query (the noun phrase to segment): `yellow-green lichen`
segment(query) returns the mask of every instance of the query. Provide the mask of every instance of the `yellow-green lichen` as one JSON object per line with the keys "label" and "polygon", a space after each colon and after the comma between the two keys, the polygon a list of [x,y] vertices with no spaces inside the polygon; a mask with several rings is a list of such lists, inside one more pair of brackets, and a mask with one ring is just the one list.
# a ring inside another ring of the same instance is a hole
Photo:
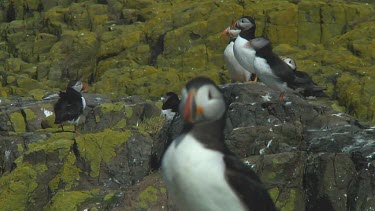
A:
{"label": "yellow-green lichen", "polygon": [[24,149],[22,145],[23,144],[17,144],[17,146],[18,152],[22,152]]}
{"label": "yellow-green lichen", "polygon": [[76,138],[76,140],[80,154],[86,161],[90,162],[91,166],[91,170],[90,175],[92,177],[96,177],[99,175],[100,165],[101,161],[108,162],[112,157],[116,156],[116,149],[128,140],[131,135],[131,131],[114,131],[107,129],[102,132],[90,134],[84,134]]}
{"label": "yellow-green lichen", "polygon": [[99,105],[100,111],[101,109],[102,114],[104,114],[108,113],[112,111],[121,111],[125,105],[124,104],[123,102],[118,102],[116,103],[106,103]]}
{"label": "yellow-green lichen", "polygon": [[15,112],[11,114],[10,115],[10,120],[14,128],[14,131],[17,132],[26,132],[26,125],[24,119],[24,118],[21,113]]}
{"label": "yellow-green lichen", "polygon": [[127,124],[127,120],[126,119],[122,119],[113,127],[116,128],[125,128]]}
{"label": "yellow-green lichen", "polygon": [[[285,198],[285,201],[280,201],[280,204],[281,206],[278,206],[278,203],[275,205],[281,208],[283,209],[281,210],[286,210],[286,211],[290,210],[294,210],[295,206],[296,192],[296,190],[294,189],[290,189],[288,196],[286,197],[283,197],[283,199]],[[282,202],[282,205],[281,204]]]}
{"label": "yellow-green lichen", "polygon": [[52,141],[49,139],[47,140],[35,142],[29,144],[29,150],[25,153],[28,154],[32,153],[34,152],[43,150],[44,151],[47,153],[49,152],[58,151],[59,155],[59,159],[61,160],[66,157],[66,156],[69,152],[72,144],[73,144],[73,141],[72,140],[64,139],[60,139]]}
{"label": "yellow-green lichen", "polygon": [[11,173],[3,175],[0,179],[0,210],[27,210],[27,204],[32,193],[37,188],[38,184],[36,183],[37,173],[34,168],[29,164],[24,164],[22,165],[18,165],[16,169],[14,169]]}
{"label": "yellow-green lichen", "polygon": [[111,199],[115,196],[115,193],[113,192],[109,192],[111,193],[106,194],[104,198],[104,201],[107,201]]}
{"label": "yellow-green lichen", "polygon": [[74,185],[78,184],[78,181],[80,177],[80,175],[79,175],[81,171],[75,164],[76,160],[76,158],[74,154],[70,152],[66,157],[64,161],[64,164],[55,178],[50,181],[49,186],[52,191],[55,191],[59,186],[60,182],[61,182],[66,185],[65,186],[64,190],[70,190]]}
{"label": "yellow-green lichen", "polygon": [[96,190],[86,191],[65,191],[63,190],[56,193],[51,200],[47,205],[45,208],[46,211],[65,210],[78,210],[80,204],[86,200],[95,196],[99,191],[100,190],[94,189]]}
{"label": "yellow-green lichen", "polygon": [[150,207],[149,206],[149,204],[152,203],[156,202],[158,198],[158,191],[155,187],[151,186],[149,186],[143,191],[139,194],[139,207],[144,208]]}
{"label": "yellow-green lichen", "polygon": [[269,190],[268,189],[271,198],[275,203],[276,201],[276,200],[278,197],[280,193],[279,188],[275,187],[273,188]]}
{"label": "yellow-green lichen", "polygon": [[29,121],[37,117],[35,113],[30,109],[26,108],[28,109],[24,109],[24,111],[26,115],[26,120]]}
{"label": "yellow-green lichen", "polygon": [[44,163],[40,163],[36,165],[32,168],[34,168],[36,172],[41,173],[42,173],[48,170],[48,168],[46,164]]}
{"label": "yellow-green lichen", "polygon": [[145,135],[154,134],[160,131],[160,130],[163,126],[165,122],[165,118],[161,116],[156,116],[149,118],[145,119],[135,127],[137,129],[143,134]]}
{"label": "yellow-green lichen", "polygon": [[125,106],[125,110],[126,116],[127,118],[131,118],[133,114],[133,108],[129,106]]}

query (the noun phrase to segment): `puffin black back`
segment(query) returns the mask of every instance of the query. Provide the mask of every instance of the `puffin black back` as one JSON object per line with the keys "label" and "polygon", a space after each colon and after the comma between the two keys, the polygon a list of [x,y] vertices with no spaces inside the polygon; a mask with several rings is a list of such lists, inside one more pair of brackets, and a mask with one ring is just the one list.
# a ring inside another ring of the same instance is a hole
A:
{"label": "puffin black back", "polygon": [[82,97],[81,93],[77,92],[77,91],[70,87],[68,87],[65,92],[60,92],[59,94],[60,98],[54,106],[55,116],[55,124],[60,124],[66,121],[72,121],[77,119],[82,113],[83,112]]}

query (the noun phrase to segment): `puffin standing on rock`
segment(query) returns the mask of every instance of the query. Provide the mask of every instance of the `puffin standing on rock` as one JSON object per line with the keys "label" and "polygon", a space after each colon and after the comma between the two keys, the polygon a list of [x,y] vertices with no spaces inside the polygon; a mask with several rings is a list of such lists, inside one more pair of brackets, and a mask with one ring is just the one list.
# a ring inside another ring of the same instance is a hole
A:
{"label": "puffin standing on rock", "polygon": [[[297,92],[303,91],[304,87],[302,86],[292,86],[298,84],[305,84],[309,82],[309,79],[305,78],[298,77],[288,64],[282,60],[279,56],[272,51],[271,42],[267,39],[263,37],[259,37],[253,39],[249,41],[249,45],[256,51],[254,62],[254,67],[256,71],[258,77],[269,87],[273,89],[281,92],[279,96],[280,103],[282,101],[286,92],[299,93]],[[296,89],[289,88],[291,87]]]}
{"label": "puffin standing on rock", "polygon": [[78,80],[73,80],[69,82],[65,92],[59,92],[59,99],[54,106],[55,118],[55,124],[61,124],[62,131],[64,131],[62,123],[66,122],[74,124],[74,132],[78,135],[78,124],[80,119],[80,115],[83,114],[83,110],[84,110],[86,106],[86,102],[84,98],[81,93],[87,91],[87,84],[82,82]]}
{"label": "puffin standing on rock", "polygon": [[254,82],[258,81],[257,80],[256,72],[254,68],[254,63],[253,63],[255,56],[255,51],[252,47],[248,45],[249,40],[253,39],[255,38],[255,34],[256,26],[254,18],[253,18],[249,16],[245,16],[240,19],[235,23],[233,28],[235,28],[241,30],[238,37],[236,39],[234,43],[233,49],[235,58],[242,67],[247,70],[252,74],[251,78],[254,78]]}
{"label": "puffin standing on rock", "polygon": [[245,82],[250,80],[251,74],[250,72],[243,68],[235,58],[233,49],[235,41],[241,30],[233,28],[233,26],[229,26],[229,27],[225,29],[222,33],[222,36],[226,36],[230,39],[228,44],[224,51],[224,59],[232,82]]}
{"label": "puffin standing on rock", "polygon": [[184,121],[184,127],[182,133],[170,144],[163,157],[161,170],[163,178],[172,199],[178,210],[225,211],[231,210],[240,211],[253,210],[272,211],[277,210],[267,191],[256,174],[239,159],[230,152],[224,142],[224,134],[226,107],[222,94],[219,89],[211,79],[201,77],[190,80],[182,91],[182,99],[180,105],[180,112]]}

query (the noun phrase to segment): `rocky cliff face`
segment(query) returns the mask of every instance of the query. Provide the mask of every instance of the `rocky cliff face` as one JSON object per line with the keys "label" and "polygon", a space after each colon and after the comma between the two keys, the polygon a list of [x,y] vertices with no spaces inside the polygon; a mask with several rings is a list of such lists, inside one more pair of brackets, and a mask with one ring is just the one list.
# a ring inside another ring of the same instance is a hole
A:
{"label": "rocky cliff face", "polygon": [[[2,133],[0,139],[0,210],[54,210],[63,208],[69,210],[83,210],[87,208],[102,210],[174,210],[158,172],[162,155],[167,146],[180,132],[182,125],[181,118],[177,115],[170,123],[160,116],[160,102],[148,102],[136,96],[111,100],[104,95],[94,94],[85,94],[88,104],[80,134],[76,135],[69,131],[63,133],[59,127],[50,123],[54,116],[50,109],[55,101],[37,101],[18,98],[9,100],[9,106],[2,107],[1,120]],[[370,210],[375,207],[374,194],[375,162],[374,146],[375,128],[359,123],[355,118],[331,109],[326,99],[306,100],[291,94],[286,96],[284,103],[270,104],[269,100],[278,101],[278,94],[261,84],[227,84],[222,87],[228,109],[225,132],[226,142],[231,150],[256,171],[267,187],[278,207],[284,210]],[[73,130],[73,127],[63,127],[67,130]]]}
{"label": "rocky cliff face", "polygon": [[234,20],[245,14],[255,16],[258,26],[257,35],[263,35],[271,39],[279,54],[291,56],[297,61],[299,69],[309,73],[321,84],[329,87],[328,93],[336,102],[336,107],[365,121],[374,121],[374,100],[372,96],[375,89],[371,82],[373,78],[374,40],[374,5],[369,1],[307,1],[184,1],[155,1],[151,0],[135,1],[106,0],[100,1],[83,1],[7,0],[1,2],[0,19],[0,61],[2,65],[0,69],[0,96],[28,95],[38,99],[51,89],[63,88],[67,80],[79,78],[90,82],[94,87],[92,92],[109,94],[113,97],[137,95],[154,98],[168,91],[179,91],[185,81],[197,75],[209,76],[219,83],[225,83],[229,81],[222,54],[227,42],[219,38],[219,33]]}

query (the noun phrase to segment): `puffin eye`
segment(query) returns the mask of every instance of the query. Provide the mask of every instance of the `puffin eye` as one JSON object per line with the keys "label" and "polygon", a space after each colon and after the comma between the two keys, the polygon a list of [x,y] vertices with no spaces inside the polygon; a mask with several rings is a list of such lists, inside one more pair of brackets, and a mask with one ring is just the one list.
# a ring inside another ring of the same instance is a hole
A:
{"label": "puffin eye", "polygon": [[212,95],[210,91],[208,93],[208,99],[211,100],[212,99]]}

